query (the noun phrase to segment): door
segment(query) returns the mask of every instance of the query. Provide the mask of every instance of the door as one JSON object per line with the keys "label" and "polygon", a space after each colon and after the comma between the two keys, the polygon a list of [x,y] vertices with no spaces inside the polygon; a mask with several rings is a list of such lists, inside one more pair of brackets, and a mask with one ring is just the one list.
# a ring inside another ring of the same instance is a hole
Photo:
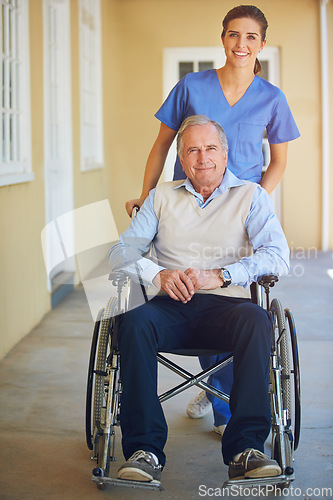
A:
{"label": "door", "polygon": [[[73,209],[73,176],[72,153],[71,82],[70,47],[70,9],[69,0],[44,0],[43,4],[44,24],[44,134],[45,188],[46,224],[55,220],[60,215]],[[74,271],[73,266],[69,261],[59,262],[59,244],[57,232],[47,231],[46,243],[47,268],[51,270],[48,277],[48,289],[52,290],[51,281],[55,276],[67,271]],[[68,238],[73,240],[73,227],[67,226]]]}

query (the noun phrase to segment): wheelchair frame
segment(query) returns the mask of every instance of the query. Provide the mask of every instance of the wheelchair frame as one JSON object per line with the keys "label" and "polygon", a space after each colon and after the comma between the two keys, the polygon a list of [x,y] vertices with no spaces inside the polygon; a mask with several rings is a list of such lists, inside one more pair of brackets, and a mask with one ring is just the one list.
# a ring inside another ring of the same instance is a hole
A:
{"label": "wheelchair frame", "polygon": [[[110,463],[115,460],[115,446],[116,430],[119,425],[119,406],[121,391],[121,384],[119,376],[119,365],[120,357],[117,344],[117,327],[116,316],[128,310],[130,295],[130,280],[123,272],[109,274],[109,278],[117,290],[117,297],[112,297],[104,308],[99,311],[94,327],[88,372],[86,403],[86,440],[88,448],[93,451],[92,459],[97,461],[97,465],[92,472],[92,479],[101,490],[106,484],[155,489],[162,489],[160,482],[156,481],[147,482],[129,481],[109,477]],[[268,478],[227,480],[222,487],[228,488],[234,485],[252,487],[265,484],[287,487],[294,480],[293,455],[298,446],[300,434],[301,413],[300,398],[300,375],[298,350],[295,324],[291,310],[283,309],[279,300],[275,298],[270,302],[270,288],[274,286],[278,278],[272,275],[263,277],[255,284],[251,285],[252,300],[260,306],[266,308],[271,314],[274,336],[271,351],[269,393],[272,423],[271,430],[271,457],[278,461],[283,473],[279,476]],[[182,383],[160,395],[159,400],[163,402],[194,385],[229,403],[229,396],[207,383],[204,379],[231,363],[233,356],[229,355],[208,368],[194,375],[185,370],[159,352],[156,357],[160,363],[186,380]],[[196,356],[218,354],[217,351],[187,351],[173,351],[172,354]]]}

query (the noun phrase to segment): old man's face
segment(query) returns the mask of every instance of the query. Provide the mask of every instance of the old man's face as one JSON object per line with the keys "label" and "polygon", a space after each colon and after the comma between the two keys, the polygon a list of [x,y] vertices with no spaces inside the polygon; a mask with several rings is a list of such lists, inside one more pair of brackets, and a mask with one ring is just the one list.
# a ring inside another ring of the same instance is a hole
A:
{"label": "old man's face", "polygon": [[183,169],[186,175],[191,181],[196,191],[201,193],[203,189],[213,192],[215,188],[219,186],[222,181],[227,163],[227,151],[223,151],[218,132],[215,126],[210,123],[202,125],[196,125],[188,127],[183,134],[183,158],[180,159]]}

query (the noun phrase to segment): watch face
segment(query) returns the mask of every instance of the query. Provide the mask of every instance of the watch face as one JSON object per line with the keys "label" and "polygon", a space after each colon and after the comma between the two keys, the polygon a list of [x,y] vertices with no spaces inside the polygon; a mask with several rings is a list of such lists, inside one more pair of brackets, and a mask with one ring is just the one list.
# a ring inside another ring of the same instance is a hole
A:
{"label": "watch face", "polygon": [[222,273],[223,279],[226,281],[231,281],[231,276],[228,270],[224,269]]}

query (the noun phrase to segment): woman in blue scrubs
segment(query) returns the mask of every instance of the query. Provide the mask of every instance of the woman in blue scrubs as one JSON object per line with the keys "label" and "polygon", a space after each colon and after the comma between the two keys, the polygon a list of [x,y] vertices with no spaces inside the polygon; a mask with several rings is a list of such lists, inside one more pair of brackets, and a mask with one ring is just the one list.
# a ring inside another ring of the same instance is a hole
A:
{"label": "woman in blue scrubs", "polygon": [[[220,123],[224,128],[229,145],[228,160],[228,168],[239,178],[260,183],[270,194],[281,180],[286,166],[288,142],[295,139],[300,135],[285,97],[281,90],[258,76],[261,70],[257,55],[266,45],[266,32],[268,24],[264,15],[258,8],[250,5],[241,5],[230,10],[223,21],[222,41],[226,57],[226,63],[222,68],[188,74],[178,82],[155,115],[161,122],[159,133],[147,160],[142,191],[139,199],[131,200],[126,203],[126,209],[130,216],[134,205],[141,206],[149,191],[156,186],[162,172],[169,149],[183,120],[192,115],[203,114]],[[214,412],[214,430],[222,434],[230,415],[228,405],[217,399],[209,396]],[[188,406],[188,414],[194,418],[202,417],[211,407],[203,392]],[[212,385],[228,392],[232,382],[232,367],[214,375],[211,380]],[[265,128],[270,148],[270,162],[266,171],[262,177],[263,158],[262,141]],[[175,163],[174,180],[185,178],[178,156]],[[216,359],[201,358],[200,362],[204,368]]]}

